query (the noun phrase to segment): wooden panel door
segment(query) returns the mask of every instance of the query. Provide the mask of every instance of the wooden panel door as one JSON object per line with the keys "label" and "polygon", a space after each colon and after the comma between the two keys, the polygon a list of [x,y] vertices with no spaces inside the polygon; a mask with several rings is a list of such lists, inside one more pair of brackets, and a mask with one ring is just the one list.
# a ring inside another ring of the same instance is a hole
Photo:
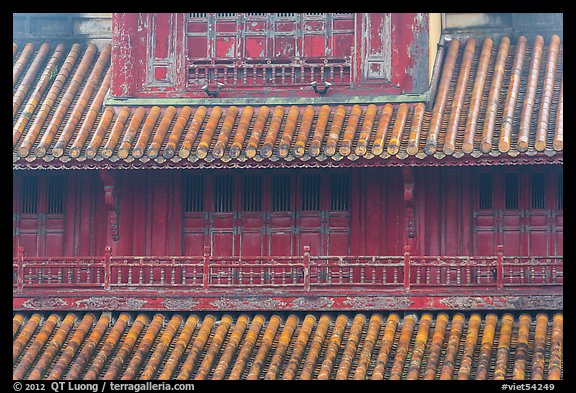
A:
{"label": "wooden panel door", "polygon": [[310,251],[312,255],[326,255],[327,252],[325,238],[325,231],[327,218],[325,214],[326,210],[325,206],[327,202],[325,198],[321,198],[321,190],[326,188],[326,178],[317,174],[302,174],[298,180],[299,186],[296,200],[297,206],[297,217],[296,221],[298,237],[298,250],[301,250],[306,245],[310,246]]}
{"label": "wooden panel door", "polygon": [[534,173],[530,175],[528,192],[530,196],[529,205],[526,215],[526,225],[528,236],[529,255],[540,256],[550,255],[548,248],[550,229],[550,222],[551,211],[548,206],[551,201],[547,178],[544,173]]}
{"label": "wooden panel door", "polygon": [[241,209],[238,215],[239,233],[239,255],[248,256],[258,256],[265,255],[265,243],[264,238],[266,231],[266,224],[265,220],[266,216],[263,203],[263,180],[261,174],[251,174],[240,177],[242,193]]}
{"label": "wooden panel door", "polygon": [[150,178],[150,199],[147,208],[149,227],[147,243],[147,254],[155,256],[173,255],[173,222],[171,215],[173,211],[171,177],[159,176]]}
{"label": "wooden panel door", "polygon": [[19,191],[14,194],[18,201],[13,203],[16,210],[14,216],[14,235],[16,239],[12,244],[16,247],[23,247],[27,256],[60,256],[64,255],[65,233],[65,207],[64,200],[65,180],[62,174],[51,174],[40,176],[33,174],[26,174],[19,177],[15,184]]}
{"label": "wooden panel door", "polygon": [[265,190],[272,190],[266,194],[269,195],[268,202],[269,219],[268,220],[268,255],[274,256],[289,255],[300,255],[303,251],[298,249],[297,245],[296,232],[295,195],[296,177],[288,174],[279,174],[266,177],[268,181],[268,186]]}
{"label": "wooden panel door", "polygon": [[329,179],[330,183],[329,189],[327,217],[326,228],[327,235],[326,238],[328,255],[334,255],[341,256],[350,255],[351,243],[351,238],[350,234],[351,226],[351,178],[349,173],[339,173],[337,174],[332,174]]}
{"label": "wooden panel door", "polygon": [[473,249],[475,255],[495,255],[498,236],[500,219],[499,215],[500,213],[498,208],[495,204],[495,200],[494,196],[495,188],[494,175],[491,173],[480,173],[477,177],[476,186],[472,187],[474,211],[473,212],[473,230],[474,234]]}
{"label": "wooden panel door", "polygon": [[204,208],[209,204],[206,201],[205,185],[206,177],[202,175],[188,174],[184,174],[181,179],[181,192],[183,197],[182,204],[183,215],[182,224],[182,255],[195,256],[203,255],[203,248],[205,244],[208,231],[209,215]]}
{"label": "wooden panel door", "polygon": [[553,247],[551,247],[554,252],[554,255],[563,255],[563,173],[561,172],[556,174],[555,201],[555,205],[552,211],[552,229],[552,237]]}
{"label": "wooden panel door", "polygon": [[499,216],[501,232],[501,242],[504,247],[504,255],[523,255],[525,252],[524,226],[525,214],[524,208],[526,203],[525,196],[519,191],[523,188],[524,178],[518,172],[504,174],[498,178],[504,183],[500,188],[503,193],[503,201],[497,201],[501,208],[499,212]]}
{"label": "wooden panel door", "polygon": [[211,192],[211,202],[209,223],[210,243],[213,256],[229,256],[238,255],[237,224],[237,193],[235,189],[236,182],[235,176],[228,174],[217,174],[208,178],[207,184]]}

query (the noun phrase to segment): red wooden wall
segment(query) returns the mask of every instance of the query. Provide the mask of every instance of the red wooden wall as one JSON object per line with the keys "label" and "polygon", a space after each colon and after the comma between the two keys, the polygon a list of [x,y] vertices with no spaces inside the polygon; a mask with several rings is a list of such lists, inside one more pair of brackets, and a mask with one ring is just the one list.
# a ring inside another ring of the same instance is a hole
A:
{"label": "red wooden wall", "polygon": [[[424,167],[414,169],[416,231],[413,240],[408,238],[403,174],[400,168],[362,168],[321,170],[294,169],[215,171],[118,171],[117,176],[119,241],[111,243],[114,255],[201,255],[206,245],[218,256],[302,255],[304,245],[310,245],[312,255],[402,255],[404,243],[414,244],[414,255],[496,255],[496,245],[503,244],[505,255],[563,255],[563,237],[562,167],[547,166],[527,168],[448,168]],[[13,249],[24,247],[27,256],[102,255],[110,237],[111,230],[102,179],[96,171],[55,172],[15,172],[13,192]]]}
{"label": "red wooden wall", "polygon": [[104,191],[98,174],[94,171],[81,171],[64,173],[56,171],[16,172],[13,177],[13,252],[19,247],[24,247],[27,256],[98,255],[102,255],[106,241],[107,222],[104,205]]}
{"label": "red wooden wall", "polygon": [[114,13],[112,21],[112,97],[188,97],[207,98],[201,86],[208,84],[224,83],[224,88],[218,97],[265,96],[287,97],[316,95],[308,85],[313,81],[333,83],[329,94],[368,95],[422,93],[428,89],[429,80],[428,13],[422,13],[205,13]]}

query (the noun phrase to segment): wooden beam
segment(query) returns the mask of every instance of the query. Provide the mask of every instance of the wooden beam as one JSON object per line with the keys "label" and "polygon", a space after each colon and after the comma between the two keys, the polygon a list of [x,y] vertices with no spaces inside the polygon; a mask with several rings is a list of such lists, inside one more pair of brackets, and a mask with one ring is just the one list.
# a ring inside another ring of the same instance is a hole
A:
{"label": "wooden beam", "polygon": [[[414,169],[410,166],[406,166],[402,168],[403,178],[405,217],[406,229],[407,243],[408,245],[408,239],[414,239],[416,236],[416,227],[415,204],[414,200],[415,196]],[[413,246],[414,241],[412,240],[409,244]]]}
{"label": "wooden beam", "polygon": [[120,240],[119,217],[120,195],[118,191],[118,181],[116,176],[110,170],[104,169],[100,169],[99,172],[100,177],[104,184],[105,199],[105,203],[108,209],[108,220],[110,227],[109,236],[114,243]]}

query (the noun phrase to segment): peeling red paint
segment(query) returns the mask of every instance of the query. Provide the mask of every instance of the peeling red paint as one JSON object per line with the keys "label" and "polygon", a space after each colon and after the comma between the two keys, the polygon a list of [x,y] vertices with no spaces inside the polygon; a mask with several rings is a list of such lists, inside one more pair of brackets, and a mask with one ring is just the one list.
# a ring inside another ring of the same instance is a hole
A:
{"label": "peeling red paint", "polygon": [[[202,85],[220,82],[224,84],[219,98],[252,96],[267,97],[317,97],[316,93],[308,85],[312,81],[333,83],[328,95],[354,96],[411,93],[424,93],[428,86],[428,73],[421,68],[428,63],[428,13],[400,13],[334,14],[329,17],[321,16],[288,17],[276,19],[261,15],[253,16],[254,20],[246,24],[240,19],[205,17],[206,22],[187,19],[187,14],[117,14],[113,15],[113,70],[111,94],[115,97],[175,97],[206,98]],[[286,64],[281,66],[273,66],[280,59]],[[217,33],[211,39],[210,31]]]}

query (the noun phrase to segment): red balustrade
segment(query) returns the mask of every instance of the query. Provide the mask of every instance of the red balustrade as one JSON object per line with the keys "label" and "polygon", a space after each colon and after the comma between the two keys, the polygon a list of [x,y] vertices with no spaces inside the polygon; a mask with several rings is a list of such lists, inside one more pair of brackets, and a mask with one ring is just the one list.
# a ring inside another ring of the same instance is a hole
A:
{"label": "red balustrade", "polygon": [[24,250],[19,249],[18,254],[13,260],[13,291],[18,292],[53,288],[74,289],[97,289],[115,291],[140,289],[171,290],[188,289],[203,290],[265,288],[295,290],[307,292],[317,290],[389,289],[397,291],[478,288],[495,288],[561,287],[563,283],[563,257],[524,257],[504,256],[500,246],[496,256],[413,256],[407,246],[403,256],[310,256],[309,247],[304,247],[304,256],[256,257],[212,257],[208,248],[202,256],[153,257],[149,256],[112,256],[108,247],[103,257],[25,257]]}

